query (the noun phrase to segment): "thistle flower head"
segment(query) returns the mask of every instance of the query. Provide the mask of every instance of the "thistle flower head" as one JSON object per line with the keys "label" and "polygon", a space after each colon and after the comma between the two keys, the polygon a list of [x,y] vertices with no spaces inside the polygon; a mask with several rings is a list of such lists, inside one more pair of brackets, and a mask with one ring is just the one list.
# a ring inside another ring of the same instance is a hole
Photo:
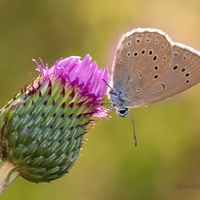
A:
{"label": "thistle flower head", "polygon": [[[76,56],[72,56],[68,58],[64,59],[60,59],[59,61],[56,61],[55,65],[49,69],[47,64],[46,67],[42,66],[33,60],[37,65],[37,69],[40,73],[40,81],[38,85],[46,84],[47,88],[50,80],[52,85],[58,81],[63,85],[63,93],[70,87],[76,89],[80,90],[75,94],[74,98],[79,98],[87,104],[85,104],[89,109],[93,108],[92,115],[99,117],[107,117],[107,110],[101,106],[100,102],[102,101],[102,98],[105,93],[107,87],[105,83],[103,83],[102,79],[109,81],[109,75],[107,67],[105,70],[99,69],[96,62],[91,63],[91,57],[87,54],[84,59],[80,62],[80,58]],[[83,103],[79,102],[79,105]]]}
{"label": "thistle flower head", "polygon": [[40,64],[34,61],[40,74],[37,79],[32,79],[32,84],[23,88],[20,93],[13,98],[5,107],[0,110],[1,140],[0,144],[1,150],[1,156],[3,161],[8,161],[15,166],[14,171],[18,171],[21,176],[30,181],[35,182],[47,182],[61,177],[68,172],[75,162],[78,157],[87,125],[91,123],[94,116],[99,118],[103,117],[107,117],[107,110],[103,108],[101,102],[107,87],[102,78],[109,83],[109,76],[108,69],[99,69],[96,63],[91,61],[91,57],[88,55],[81,61],[79,57],[73,56],[59,60],[50,68],[42,63]]}

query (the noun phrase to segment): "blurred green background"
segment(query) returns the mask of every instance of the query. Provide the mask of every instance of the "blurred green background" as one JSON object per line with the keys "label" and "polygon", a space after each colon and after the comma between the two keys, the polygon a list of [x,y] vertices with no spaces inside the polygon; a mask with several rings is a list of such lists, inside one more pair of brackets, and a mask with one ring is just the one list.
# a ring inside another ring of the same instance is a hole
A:
{"label": "blurred green background", "polygon": [[[200,98],[200,87],[198,85],[188,91],[170,99],[144,108],[131,109],[135,121],[138,143],[138,147],[134,147],[131,121],[129,117],[122,119],[113,112],[109,120],[104,119],[86,136],[89,140],[81,152],[82,156],[78,160],[72,170],[60,180],[55,181],[51,184],[43,183],[39,186],[25,180],[20,177],[1,195],[1,199],[56,200],[61,199],[84,200],[147,200],[164,200],[175,199],[188,200],[200,198]],[[25,0],[0,0],[0,88],[1,96],[0,103],[1,107],[16,94],[25,83],[30,83],[29,73],[34,77],[38,76],[31,58],[38,59],[40,57],[51,65],[59,58],[74,55],[84,56],[89,53],[99,66],[107,66],[111,67],[116,45],[121,34],[137,27],[150,27],[159,28],[168,33],[173,40],[193,47],[200,50],[200,0],[150,0],[109,0],[87,0],[54,0],[50,1],[40,0],[29,1]],[[177,189],[179,184],[189,186],[194,184],[198,189]]]}

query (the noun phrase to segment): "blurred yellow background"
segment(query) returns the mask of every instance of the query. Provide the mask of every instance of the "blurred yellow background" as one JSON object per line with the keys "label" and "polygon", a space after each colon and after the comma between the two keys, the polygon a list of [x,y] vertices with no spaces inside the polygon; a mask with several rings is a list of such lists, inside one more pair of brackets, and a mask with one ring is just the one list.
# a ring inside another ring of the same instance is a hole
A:
{"label": "blurred yellow background", "polygon": [[[200,88],[198,85],[190,90],[168,100],[143,108],[132,109],[131,112],[135,120],[138,143],[138,147],[134,147],[133,143],[132,124],[129,117],[122,119],[113,112],[109,120],[104,119],[97,124],[93,130],[85,137],[89,139],[81,152],[82,156],[78,160],[72,170],[60,180],[53,181],[52,184],[43,183],[39,185],[27,181],[20,177],[1,195],[1,199],[12,200],[26,199],[31,200],[56,200],[60,199],[81,200],[147,200],[167,200],[175,199],[188,200],[200,198]],[[50,1],[40,0],[29,1],[25,0],[0,0],[0,90],[1,96],[0,103],[1,107],[16,94],[25,83],[30,83],[29,73],[36,78],[38,74],[35,70],[35,65],[31,59],[41,57],[45,63],[53,64],[59,58],[74,55],[83,57],[89,53],[99,66],[103,67],[107,66],[111,67],[116,45],[121,34],[137,27],[149,27],[158,28],[169,34],[173,41],[180,42],[200,50],[200,0],[125,0],[121,1],[117,0],[87,0],[54,0]],[[177,189],[178,186],[185,186],[195,185],[196,189]]]}

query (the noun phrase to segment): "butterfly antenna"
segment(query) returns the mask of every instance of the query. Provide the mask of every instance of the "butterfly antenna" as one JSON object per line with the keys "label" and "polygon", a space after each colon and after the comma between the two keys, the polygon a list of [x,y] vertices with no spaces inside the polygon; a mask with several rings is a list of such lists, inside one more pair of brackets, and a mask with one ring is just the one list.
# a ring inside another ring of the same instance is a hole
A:
{"label": "butterfly antenna", "polygon": [[128,112],[129,115],[132,121],[133,130],[134,138],[134,145],[137,146],[137,141],[135,128],[134,119],[132,116],[130,112]]}
{"label": "butterfly antenna", "polygon": [[[108,87],[112,89],[110,85],[109,87],[109,85],[106,81],[105,79],[102,79]],[[107,103],[103,103],[106,104],[113,104],[110,102],[105,102]],[[110,110],[112,111],[116,108],[112,108]]]}
{"label": "butterfly antenna", "polygon": [[107,83],[105,79],[102,79],[109,88],[113,90],[117,95],[119,93]]}
{"label": "butterfly antenna", "polygon": [[110,89],[113,89],[106,81],[105,79],[102,79],[105,83]]}

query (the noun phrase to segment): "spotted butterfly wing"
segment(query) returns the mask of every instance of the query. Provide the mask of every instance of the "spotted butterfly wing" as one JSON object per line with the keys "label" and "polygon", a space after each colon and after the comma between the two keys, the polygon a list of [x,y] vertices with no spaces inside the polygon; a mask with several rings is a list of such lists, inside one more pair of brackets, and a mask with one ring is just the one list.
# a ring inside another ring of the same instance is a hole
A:
{"label": "spotted butterfly wing", "polygon": [[157,29],[147,29],[139,28],[127,33],[123,35],[118,45],[113,64],[113,68],[111,80],[112,81],[110,85],[112,89],[110,89],[109,94],[111,101],[116,108],[124,108],[139,107],[151,104],[162,100],[177,94],[187,89],[200,82],[200,53],[186,46],[172,41],[167,34]]}

